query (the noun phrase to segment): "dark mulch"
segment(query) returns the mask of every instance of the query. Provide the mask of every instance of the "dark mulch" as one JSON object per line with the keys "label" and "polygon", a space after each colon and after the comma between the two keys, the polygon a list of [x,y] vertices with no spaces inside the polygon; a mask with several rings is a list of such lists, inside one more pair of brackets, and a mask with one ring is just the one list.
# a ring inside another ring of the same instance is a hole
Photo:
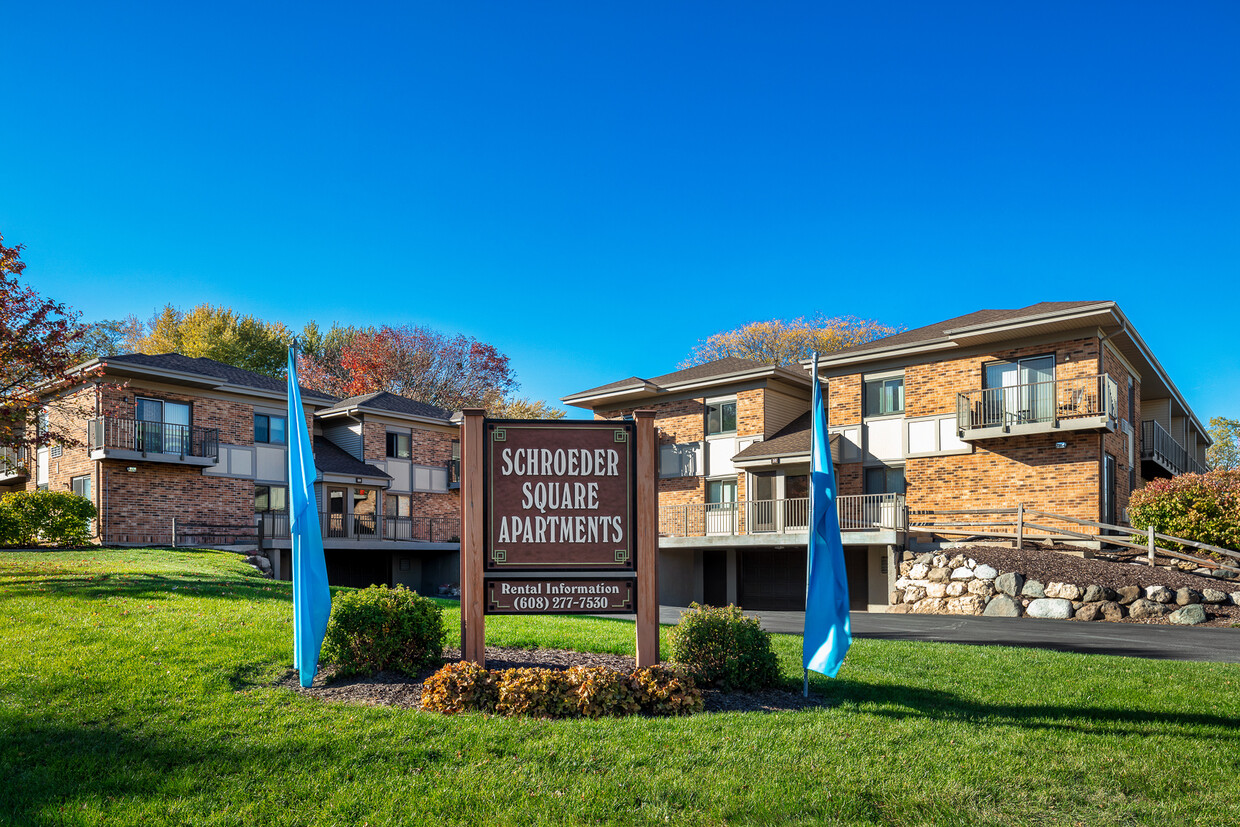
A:
{"label": "dark mulch", "polygon": [[[1078,555],[1081,549],[1034,547],[1028,545],[1020,549],[995,546],[973,546],[942,552],[949,556],[959,553],[991,566],[1001,572],[1018,571],[1028,579],[1037,580],[1045,584],[1052,582],[1073,583],[1083,588],[1089,585],[1102,585],[1117,588],[1134,585],[1142,587],[1161,585],[1173,590],[1186,587],[1199,591],[1209,587],[1229,593],[1240,591],[1240,583],[1157,565],[1152,567],[1146,564],[1144,555],[1135,555],[1131,559],[1142,562],[1120,562],[1102,559],[1086,559]],[[1204,605],[1208,619],[1205,625],[1227,626],[1240,621],[1240,606]],[[1170,560],[1156,558],[1156,563],[1170,564]]]}
{"label": "dark mulch", "polygon": [[[324,665],[310,688],[301,688],[296,672],[290,670],[275,684],[321,700],[420,709],[422,684],[436,669],[425,669],[414,678],[392,672],[384,672],[372,677],[335,679],[336,667]],[[587,653],[556,649],[526,649],[503,647],[486,647],[486,667],[493,670],[513,668],[536,668],[567,669],[573,666],[599,666],[625,672],[635,669],[635,658],[620,655]],[[704,690],[704,703],[706,712],[766,712],[789,711],[822,707],[828,704],[819,696],[804,698],[801,693],[776,690],[725,693],[717,690]],[[445,663],[460,660],[459,649],[444,649]]]}

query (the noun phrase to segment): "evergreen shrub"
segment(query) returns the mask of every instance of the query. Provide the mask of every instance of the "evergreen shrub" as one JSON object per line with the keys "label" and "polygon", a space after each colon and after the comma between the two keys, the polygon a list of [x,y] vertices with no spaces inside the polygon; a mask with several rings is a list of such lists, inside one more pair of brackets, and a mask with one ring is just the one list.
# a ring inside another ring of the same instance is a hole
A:
{"label": "evergreen shrub", "polygon": [[679,664],[700,684],[719,687],[725,691],[763,689],[774,685],[779,681],[778,659],[772,648],[770,634],[761,628],[756,618],[747,616],[736,606],[712,607],[692,603],[678,625],[670,630],[670,654],[673,661]]}
{"label": "evergreen shrub", "polygon": [[12,492],[0,496],[0,545],[26,547],[45,545],[76,547],[89,545],[91,540],[90,523],[97,515],[96,507],[87,499],[67,491],[36,490]]}
{"label": "evergreen shrub", "polygon": [[442,662],[445,631],[441,608],[434,601],[404,587],[372,586],[362,590],[344,591],[335,595],[323,647],[323,660],[338,665],[341,675],[372,674],[385,670],[393,670],[410,676]]}

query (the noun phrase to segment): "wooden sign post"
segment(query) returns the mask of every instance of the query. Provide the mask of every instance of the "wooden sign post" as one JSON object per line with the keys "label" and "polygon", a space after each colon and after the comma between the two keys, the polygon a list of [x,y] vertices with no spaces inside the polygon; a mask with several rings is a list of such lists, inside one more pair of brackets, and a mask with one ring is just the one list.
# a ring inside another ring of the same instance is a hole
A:
{"label": "wooden sign post", "polygon": [[640,667],[659,663],[657,571],[656,479],[653,411],[637,412],[634,421],[489,420],[479,408],[468,408],[461,429],[461,512],[462,658],[485,666],[484,621],[485,614],[633,613],[637,615],[637,662]]}

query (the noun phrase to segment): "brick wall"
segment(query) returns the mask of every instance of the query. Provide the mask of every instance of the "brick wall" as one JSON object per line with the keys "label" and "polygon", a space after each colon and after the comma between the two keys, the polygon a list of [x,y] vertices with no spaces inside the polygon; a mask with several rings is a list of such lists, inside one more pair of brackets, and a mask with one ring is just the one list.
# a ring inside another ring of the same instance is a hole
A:
{"label": "brick wall", "polygon": [[136,396],[191,404],[191,424],[195,427],[219,429],[219,443],[241,445],[254,445],[253,405],[245,402],[209,398],[161,389],[144,388],[140,385],[118,386],[109,384],[102,387],[102,408],[105,415],[133,419],[136,415]]}
{"label": "brick wall", "polygon": [[[152,542],[168,542],[173,516],[182,524],[197,523],[220,525],[248,525],[254,522],[253,482],[249,480],[203,476],[200,468],[172,463],[117,461],[100,461],[102,480],[99,493],[103,502],[100,520],[105,542],[148,542],[141,535],[154,535]],[[134,472],[127,472],[128,467],[137,468]]]}
{"label": "brick wall", "polygon": [[830,378],[827,390],[827,406],[828,424],[833,425],[849,425],[859,423],[862,417],[862,386],[861,373]]}

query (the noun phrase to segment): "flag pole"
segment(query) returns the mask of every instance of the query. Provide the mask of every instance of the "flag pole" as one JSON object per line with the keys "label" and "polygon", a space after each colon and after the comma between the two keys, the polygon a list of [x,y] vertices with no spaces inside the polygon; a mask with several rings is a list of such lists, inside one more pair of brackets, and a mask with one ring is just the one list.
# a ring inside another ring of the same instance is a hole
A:
{"label": "flag pole", "polygon": [[[805,583],[806,611],[808,611],[809,589],[811,566],[812,545],[811,540],[813,527],[811,518],[810,531],[807,535],[807,563]],[[805,657],[806,637],[803,629],[803,698],[809,698],[809,669],[805,664]],[[813,367],[812,371],[811,402],[818,397],[813,391],[818,382],[818,355],[816,350],[811,353]],[[809,489],[810,501],[810,515],[814,514],[814,486],[810,484]],[[814,447],[813,443],[815,429],[811,426],[811,459],[813,455]]]}

